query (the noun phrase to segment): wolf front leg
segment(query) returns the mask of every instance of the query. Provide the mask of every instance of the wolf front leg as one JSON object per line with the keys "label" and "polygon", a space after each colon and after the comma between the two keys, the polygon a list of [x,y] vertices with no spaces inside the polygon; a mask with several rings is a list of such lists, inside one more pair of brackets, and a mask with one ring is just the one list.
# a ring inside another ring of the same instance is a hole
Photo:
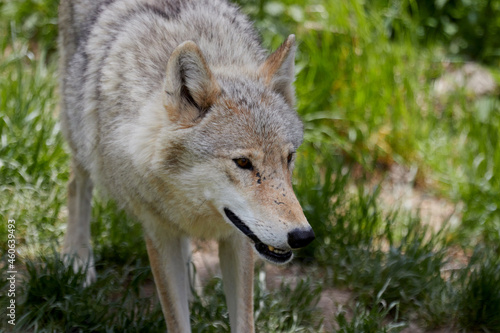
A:
{"label": "wolf front leg", "polygon": [[145,236],[148,254],[157,290],[169,333],[191,333],[189,313],[188,298],[189,283],[188,278],[188,256],[189,240],[185,237],[169,237],[160,241],[156,241],[146,235]]}
{"label": "wolf front leg", "polygon": [[66,232],[64,240],[63,251],[67,263],[72,262],[74,271],[77,271],[82,268],[86,268],[87,272],[86,285],[92,283],[96,278],[96,276],[90,239],[91,202],[93,186],[92,182],[88,173],[73,159],[71,177],[68,187],[68,220]]}
{"label": "wolf front leg", "polygon": [[223,276],[223,284],[229,313],[231,329],[231,333],[245,333],[254,332],[253,303],[253,272],[254,268],[253,251],[251,245],[245,236],[236,233],[230,237],[219,242],[219,255],[221,268]]}

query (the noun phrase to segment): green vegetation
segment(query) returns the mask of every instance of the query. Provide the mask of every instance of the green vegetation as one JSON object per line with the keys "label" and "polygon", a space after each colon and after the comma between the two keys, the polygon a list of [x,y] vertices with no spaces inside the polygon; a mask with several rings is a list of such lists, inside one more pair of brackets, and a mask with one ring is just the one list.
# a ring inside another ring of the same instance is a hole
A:
{"label": "green vegetation", "polygon": [[[132,265],[116,265],[99,270],[99,277],[97,282],[85,288],[81,287],[85,280],[84,272],[75,273],[64,264],[62,259],[54,249],[34,260],[27,260],[26,265],[25,282],[18,291],[23,297],[23,304],[16,309],[20,315],[16,322],[16,329],[23,332],[30,329],[40,332],[68,331],[91,332],[165,332],[165,326],[160,305],[152,295],[154,290],[153,279],[150,269],[140,259]],[[317,332],[319,321],[314,322],[315,307],[320,289],[311,290],[309,283],[301,282],[293,289],[285,285],[276,290],[268,291],[262,281],[257,279],[255,285],[255,291],[259,301],[256,305],[256,323],[261,332]],[[229,322],[226,309],[221,278],[215,278],[203,288],[203,298],[196,293],[192,307],[192,327],[194,332],[229,332]],[[288,304],[293,301],[298,307],[283,308],[283,304]]]}
{"label": "green vegetation", "polygon": [[[266,288],[263,269],[256,269],[255,296],[256,326],[260,332],[316,332],[333,321],[340,332],[398,332],[411,323],[424,329],[451,328],[458,331],[500,332],[500,89],[478,94],[464,88],[438,95],[433,84],[439,78],[463,67],[465,60],[479,60],[500,84],[499,57],[500,1],[333,1],[285,1],[278,2],[242,1],[243,10],[253,17],[267,47],[275,49],[287,34],[296,33],[299,46],[296,87],[299,107],[307,131],[297,164],[295,189],[318,240],[297,253],[295,264],[307,271],[310,278],[272,290]],[[66,269],[57,253],[64,231],[66,185],[69,173],[68,150],[59,130],[56,64],[57,0],[15,0],[0,3],[0,213],[3,222],[15,218],[18,256],[17,326],[11,327],[2,318],[0,329],[39,332],[93,331],[97,332],[128,331],[153,332],[165,330],[163,319],[155,294],[140,225],[100,197],[94,199],[92,228],[98,275],[98,282],[82,289],[83,275]],[[396,164],[417,171],[413,184],[418,190],[456,204],[460,222],[446,224],[437,233],[418,213],[380,203],[386,173]],[[229,328],[220,279],[213,278],[191,304],[193,332],[228,332]],[[322,291],[334,288],[352,291],[353,300],[334,313],[321,312],[317,306]],[[7,243],[0,242],[2,275],[5,271]],[[0,285],[3,295],[8,286],[3,274]],[[7,228],[0,228],[0,239],[7,239]],[[1,298],[0,307],[6,306],[7,298]]]}

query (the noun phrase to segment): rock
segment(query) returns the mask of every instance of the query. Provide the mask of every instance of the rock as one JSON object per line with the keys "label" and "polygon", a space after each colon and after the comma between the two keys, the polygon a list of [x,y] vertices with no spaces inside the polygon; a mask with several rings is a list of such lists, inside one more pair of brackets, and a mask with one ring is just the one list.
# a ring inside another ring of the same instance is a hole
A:
{"label": "rock", "polygon": [[470,62],[461,67],[450,71],[439,78],[435,81],[433,89],[435,94],[439,97],[447,96],[457,91],[464,89],[469,94],[473,95],[473,97],[495,93],[498,87],[498,85],[491,73],[485,68],[476,63]]}

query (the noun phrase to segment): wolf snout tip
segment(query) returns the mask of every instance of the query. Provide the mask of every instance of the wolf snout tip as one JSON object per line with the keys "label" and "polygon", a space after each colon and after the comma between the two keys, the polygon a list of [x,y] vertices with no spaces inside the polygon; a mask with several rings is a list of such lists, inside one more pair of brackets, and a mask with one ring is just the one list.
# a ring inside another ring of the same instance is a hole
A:
{"label": "wolf snout tip", "polygon": [[315,235],[313,229],[309,227],[310,228],[301,229],[297,228],[288,233],[288,242],[289,246],[293,249],[301,248],[306,246],[312,242],[315,238]]}

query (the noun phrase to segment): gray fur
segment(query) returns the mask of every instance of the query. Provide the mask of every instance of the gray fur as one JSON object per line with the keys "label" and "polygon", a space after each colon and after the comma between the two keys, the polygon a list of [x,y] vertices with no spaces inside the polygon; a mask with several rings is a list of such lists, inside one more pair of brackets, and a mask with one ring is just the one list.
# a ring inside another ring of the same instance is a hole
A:
{"label": "gray fur", "polygon": [[[72,149],[75,173],[70,186],[77,187],[70,195],[70,217],[64,252],[76,252],[84,262],[92,263],[88,231],[90,220],[89,203],[93,182],[143,223],[149,253],[164,312],[171,332],[189,332],[185,298],[177,292],[185,287],[181,271],[163,280],[167,261],[174,267],[183,267],[182,259],[166,257],[175,244],[184,244],[186,237],[216,238],[224,245],[220,258],[232,263],[222,270],[237,282],[228,284],[227,291],[239,293],[229,300],[232,331],[253,332],[250,274],[243,276],[253,262],[248,241],[232,223],[223,209],[236,210],[264,244],[283,253],[292,250],[286,239],[291,230],[309,227],[291,187],[292,157],[302,141],[302,124],[294,108],[293,73],[294,39],[292,35],[271,57],[262,47],[258,35],[249,20],[233,5],[221,0],[109,0],[100,2],[89,0],[62,0],[60,7],[60,34],[61,114],[62,130]],[[254,163],[252,172],[240,169],[233,162],[242,157],[251,158]]]}

